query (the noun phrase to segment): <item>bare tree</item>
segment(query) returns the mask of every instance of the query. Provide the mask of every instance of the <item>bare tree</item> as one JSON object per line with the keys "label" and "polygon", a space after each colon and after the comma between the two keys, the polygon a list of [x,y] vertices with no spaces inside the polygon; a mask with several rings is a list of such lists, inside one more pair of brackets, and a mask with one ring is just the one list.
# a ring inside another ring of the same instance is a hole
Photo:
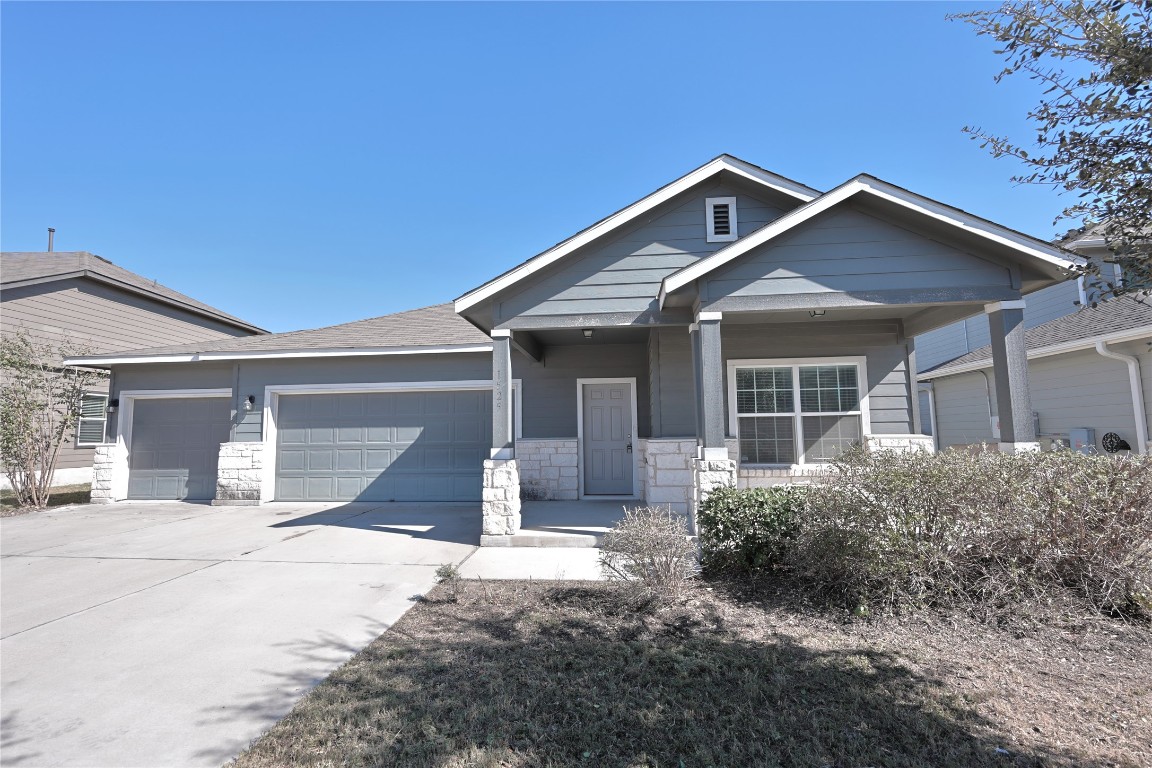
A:
{"label": "bare tree", "polygon": [[61,445],[74,438],[84,394],[104,378],[99,371],[63,365],[62,360],[70,355],[82,354],[84,350],[66,340],[55,344],[36,341],[22,328],[0,340],[0,372],[3,412],[0,422],[0,458],[19,505],[41,508],[47,505]]}

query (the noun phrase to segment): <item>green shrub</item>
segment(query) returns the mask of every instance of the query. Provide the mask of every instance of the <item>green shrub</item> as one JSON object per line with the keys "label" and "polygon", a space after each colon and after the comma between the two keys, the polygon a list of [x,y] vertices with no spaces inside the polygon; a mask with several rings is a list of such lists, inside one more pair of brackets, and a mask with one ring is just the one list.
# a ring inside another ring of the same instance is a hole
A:
{"label": "green shrub", "polygon": [[939,454],[856,451],[841,458],[826,481],[811,487],[798,533],[784,560],[791,578],[811,592],[855,608],[864,605],[881,610],[965,601],[990,609],[1008,608],[1024,600],[1050,601],[1076,595],[1102,612],[1148,613],[1148,595],[1152,593],[1152,457],[1101,457],[1067,452],[1009,454],[948,451]]}
{"label": "green shrub", "polygon": [[698,512],[699,537],[702,565],[709,571],[724,571],[749,572],[771,568],[781,561],[790,542],[797,533],[806,490],[803,486],[782,485],[774,487],[739,490],[731,487],[716,488],[702,503]]}
{"label": "green shrub", "polygon": [[625,509],[625,516],[615,527],[606,533],[600,549],[600,563],[602,571],[609,579],[621,581],[634,596],[649,600],[662,601],[678,597],[687,580],[696,574],[698,567],[696,546],[690,541],[690,533],[684,518],[667,508],[651,507]]}

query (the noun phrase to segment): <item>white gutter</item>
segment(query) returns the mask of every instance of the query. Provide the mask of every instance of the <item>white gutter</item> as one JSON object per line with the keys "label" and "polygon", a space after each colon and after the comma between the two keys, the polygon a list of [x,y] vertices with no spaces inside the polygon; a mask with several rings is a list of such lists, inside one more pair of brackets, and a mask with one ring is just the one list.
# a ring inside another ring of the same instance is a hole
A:
{"label": "white gutter", "polygon": [[1106,341],[1098,341],[1095,345],[1096,351],[1103,357],[1117,360],[1126,363],[1128,368],[1133,411],[1135,418],[1135,428],[1139,454],[1146,454],[1148,450],[1148,438],[1147,419],[1139,363],[1136,357],[1119,353],[1108,348]]}
{"label": "white gutter", "polygon": [[491,352],[493,346],[484,343],[433,346],[308,349],[300,350],[266,350],[242,352],[208,352],[160,355],[94,356],[67,357],[62,364],[79,366],[194,362],[212,361],[338,357],[486,352]]}

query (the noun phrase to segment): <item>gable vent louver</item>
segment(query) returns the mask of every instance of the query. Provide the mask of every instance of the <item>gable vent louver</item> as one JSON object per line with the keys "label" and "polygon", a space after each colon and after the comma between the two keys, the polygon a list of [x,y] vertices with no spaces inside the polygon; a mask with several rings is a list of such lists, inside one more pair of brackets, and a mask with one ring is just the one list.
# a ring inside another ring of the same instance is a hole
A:
{"label": "gable vent louver", "polygon": [[737,240],[736,197],[723,197],[706,199],[707,223],[707,242],[729,242]]}

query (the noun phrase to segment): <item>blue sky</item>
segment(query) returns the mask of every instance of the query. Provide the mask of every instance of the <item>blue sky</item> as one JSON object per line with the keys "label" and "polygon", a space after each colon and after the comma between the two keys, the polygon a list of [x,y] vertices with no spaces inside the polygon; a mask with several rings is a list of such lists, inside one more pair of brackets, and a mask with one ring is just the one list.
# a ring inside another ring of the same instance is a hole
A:
{"label": "blue sky", "polygon": [[1033,135],[1025,117],[1040,91],[1025,79],[992,82],[1002,65],[990,41],[944,15],[980,6],[968,3],[539,3],[3,3],[0,7],[1,238],[3,250],[44,250],[47,226],[56,227],[56,250],[87,250],[273,331],[338,323],[450,300],[724,151],[823,190],[863,171],[1042,238],[1057,234],[1051,221],[1068,201],[1050,189],[1011,185],[1014,162],[994,159],[960,131],[968,123],[1026,141]]}

